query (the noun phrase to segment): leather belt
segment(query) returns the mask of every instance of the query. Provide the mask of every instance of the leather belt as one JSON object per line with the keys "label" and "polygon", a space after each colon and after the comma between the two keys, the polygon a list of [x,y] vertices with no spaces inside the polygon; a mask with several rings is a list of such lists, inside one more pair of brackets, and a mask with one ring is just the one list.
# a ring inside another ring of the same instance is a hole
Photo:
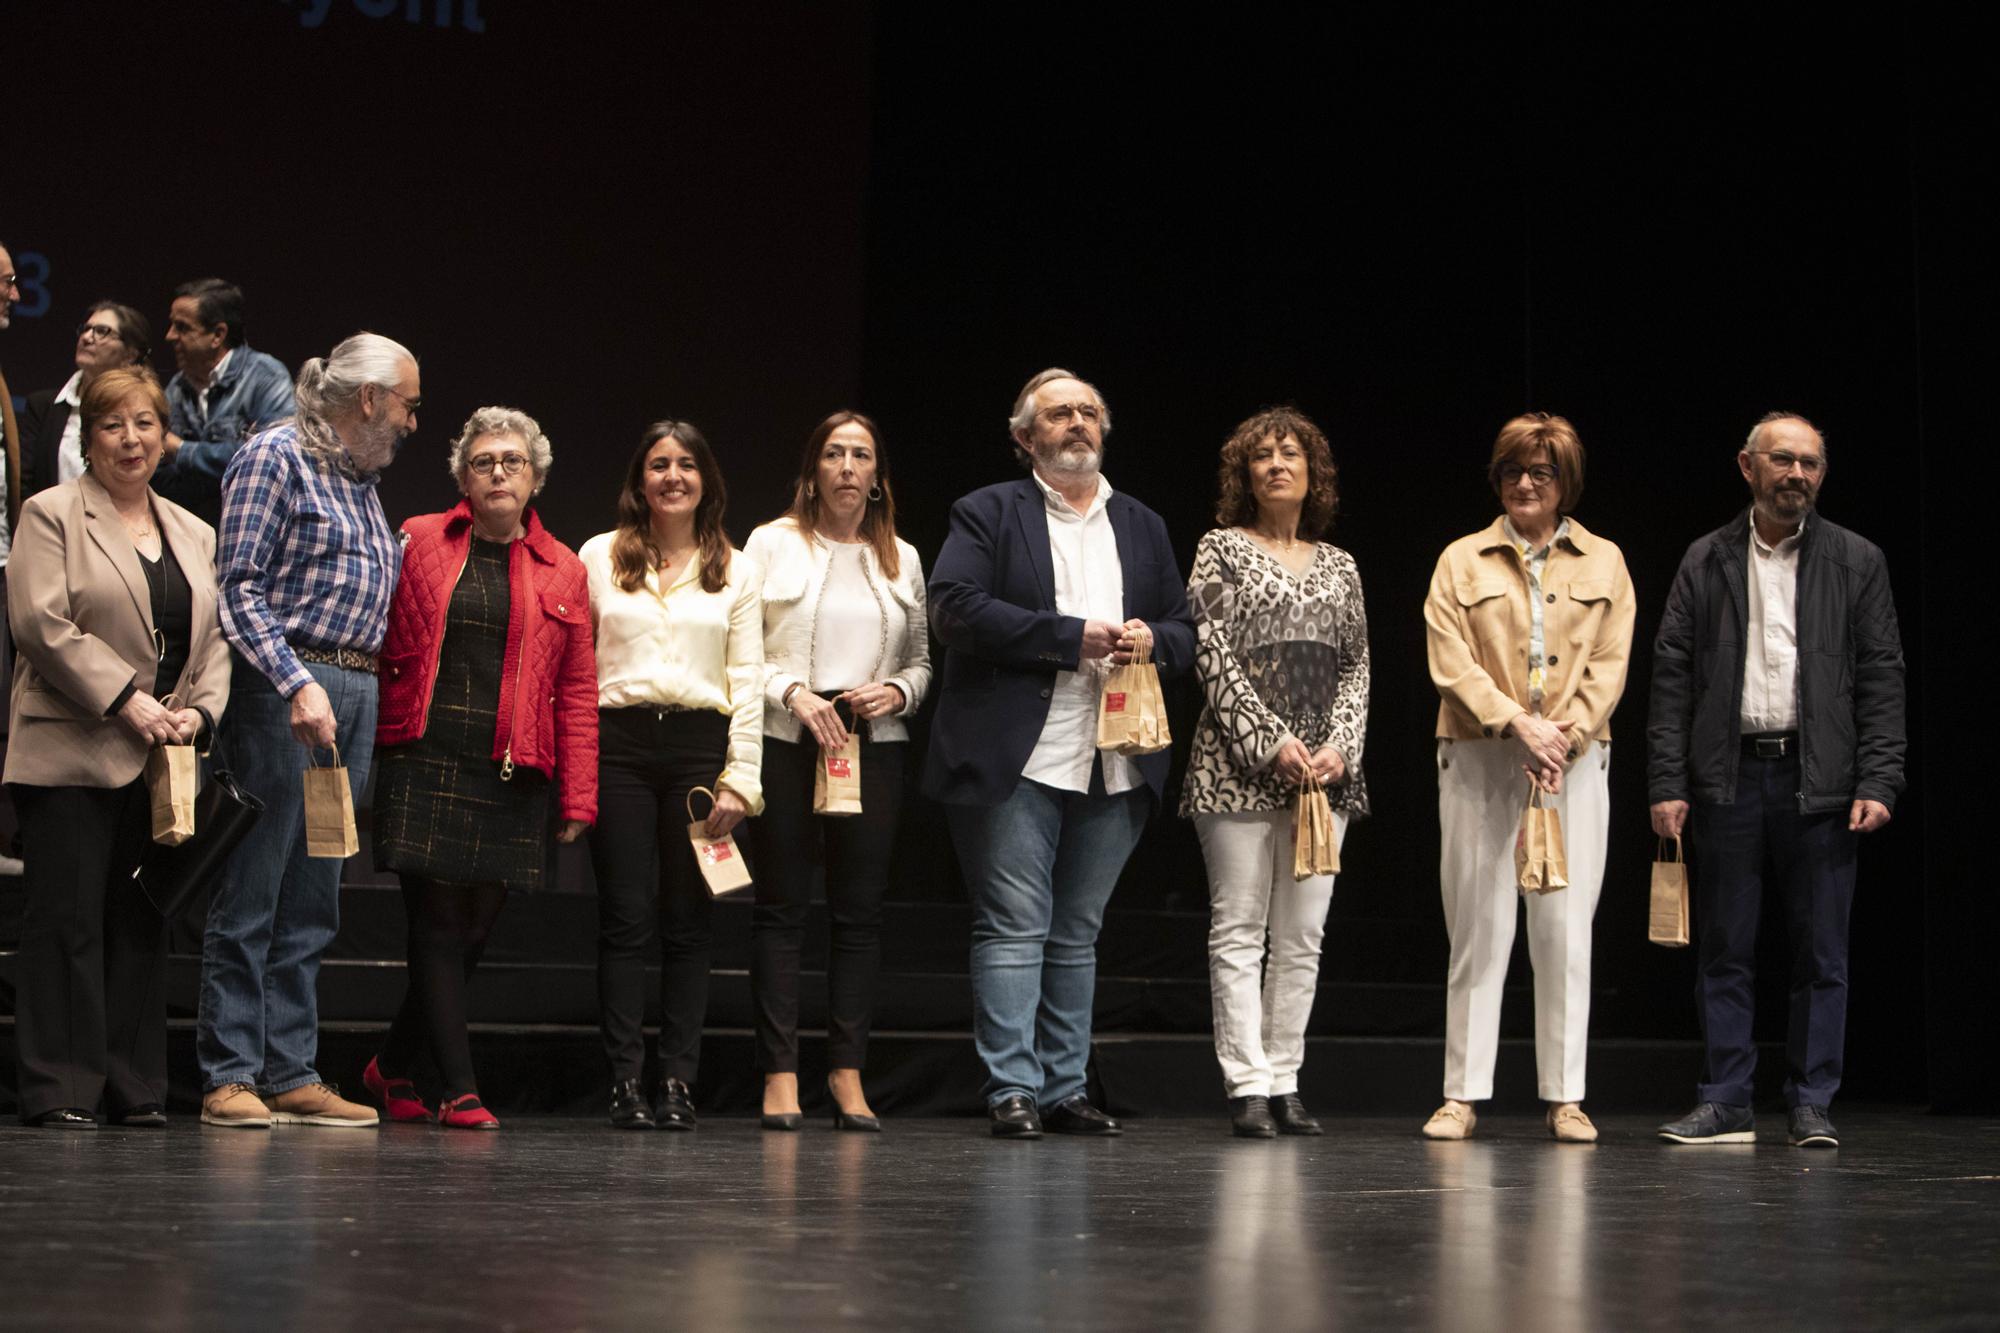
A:
{"label": "leather belt", "polygon": [[302,661],[334,666],[378,675],[378,660],[375,655],[348,648],[327,649],[312,647],[293,646],[294,655]]}
{"label": "leather belt", "polygon": [[1797,752],[1799,741],[1797,731],[1790,732],[1747,734],[1742,736],[1742,751],[1745,757],[1769,760],[1784,758]]}

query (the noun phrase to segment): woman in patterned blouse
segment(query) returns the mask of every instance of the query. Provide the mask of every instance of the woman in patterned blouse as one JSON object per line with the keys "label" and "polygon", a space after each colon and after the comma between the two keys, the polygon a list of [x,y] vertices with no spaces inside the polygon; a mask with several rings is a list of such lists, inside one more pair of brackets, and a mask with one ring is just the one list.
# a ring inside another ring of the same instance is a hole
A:
{"label": "woman in patterned blouse", "polygon": [[1590,986],[1591,925],[1603,875],[1608,819],[1609,717],[1623,689],[1634,621],[1633,590],[1618,547],[1587,530],[1570,515],[1584,489],[1584,451],[1572,426],[1561,417],[1533,412],[1507,422],[1494,443],[1487,474],[1504,512],[1485,528],[1451,543],[1438,560],[1425,607],[1430,673],[1441,697],[1437,726],[1443,907],[1451,946],[1447,993],[1444,1098],[1421,1132],[1432,1139],[1463,1139],[1477,1122],[1472,1103],[1491,1097],[1503,986],[1518,916],[1514,843],[1531,783],[1549,794],[1566,838],[1568,888],[1524,895],[1535,995],[1538,1083],[1553,1138],[1590,1143],[1598,1134],[1582,1109]]}
{"label": "woman in patterned blouse", "polygon": [[1334,876],[1293,877],[1293,813],[1298,792],[1308,782],[1328,787],[1338,836],[1368,808],[1360,766],[1366,727],[1369,663],[1362,589],[1350,554],[1318,539],[1336,512],[1336,472],[1324,434],[1302,413],[1278,407],[1240,424],[1221,451],[1217,523],[1198,546],[1188,592],[1198,631],[1197,669],[1205,695],[1184,785],[1181,813],[1194,819],[1208,869],[1212,908],[1209,946],[1215,1037],[1237,1135],[1320,1134],[1296,1089]]}

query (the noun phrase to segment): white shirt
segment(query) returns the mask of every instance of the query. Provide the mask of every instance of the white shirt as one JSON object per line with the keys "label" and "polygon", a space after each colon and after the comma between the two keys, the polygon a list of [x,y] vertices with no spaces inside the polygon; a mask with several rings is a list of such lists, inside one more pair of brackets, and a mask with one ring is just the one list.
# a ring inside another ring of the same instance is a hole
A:
{"label": "white shirt", "polygon": [[[1096,495],[1081,515],[1036,472],[1033,479],[1045,496],[1057,609],[1062,615],[1122,624],[1125,619],[1122,568],[1107,507],[1113,489],[1100,473]],[[1100,757],[1096,746],[1098,702],[1110,664],[1107,658],[1082,662],[1078,671],[1057,673],[1045,726],[1023,769],[1023,777],[1061,790],[1088,792],[1093,762]],[[1135,789],[1143,779],[1127,756],[1107,751],[1101,755],[1105,792],[1115,794]]]}
{"label": "white shirt", "polygon": [[[200,429],[206,430],[208,416],[208,391],[218,383],[229,360],[233,353],[233,347],[226,350],[212,368],[206,381],[196,389],[194,396]],[[194,386],[190,377],[190,388]]]}
{"label": "white shirt", "polygon": [[591,594],[600,708],[673,706],[724,713],[731,718],[726,763],[715,785],[725,785],[742,797],[752,814],[760,813],[764,659],[760,572],[753,559],[733,551],[727,583],[715,594],[701,589],[699,554],[689,560],[668,588],[662,590],[657,569],[649,570],[640,589],[627,593],[615,584],[611,558],[612,532],[593,536],[578,553],[587,574]]}
{"label": "white shirt", "polygon": [[58,483],[70,482],[81,476],[84,470],[81,443],[81,420],[80,407],[81,371],[74,373],[55,398],[55,403],[68,405],[71,409],[65,424],[57,456]]}
{"label": "white shirt", "polygon": [[873,682],[886,651],[885,611],[880,597],[869,581],[863,562],[864,546],[856,543],[828,542],[829,562],[822,591],[815,610],[816,622],[811,665],[813,677],[809,687],[817,692],[850,689]]}
{"label": "white shirt", "polygon": [[1751,523],[1747,583],[1746,661],[1740,712],[1740,731],[1745,734],[1791,731],[1797,728],[1797,670],[1796,603],[1799,550],[1803,526],[1771,547],[1762,541],[1753,518]]}

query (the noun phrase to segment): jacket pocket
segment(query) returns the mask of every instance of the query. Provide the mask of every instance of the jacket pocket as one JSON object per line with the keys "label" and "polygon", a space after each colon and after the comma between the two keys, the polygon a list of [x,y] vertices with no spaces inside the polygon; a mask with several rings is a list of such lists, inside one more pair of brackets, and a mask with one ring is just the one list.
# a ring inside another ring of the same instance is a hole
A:
{"label": "jacket pocket", "polygon": [[1572,644],[1582,645],[1594,642],[1610,609],[1612,597],[1611,579],[1606,578],[1575,579],[1567,586],[1567,636]]}
{"label": "jacket pocket", "polygon": [[21,693],[19,710],[22,716],[28,717],[74,721],[100,721],[104,719],[58,690],[39,686],[24,689]]}
{"label": "jacket pocket", "polygon": [[1454,584],[1454,595],[1461,608],[1474,644],[1506,643],[1517,637],[1525,641],[1525,626],[1517,627],[1514,622],[1514,606],[1508,595],[1509,586],[1505,581],[1494,578],[1474,578]]}
{"label": "jacket pocket", "polygon": [[589,618],[588,603],[581,597],[574,597],[549,591],[544,591],[539,595],[543,613],[550,618],[570,625],[587,625]]}

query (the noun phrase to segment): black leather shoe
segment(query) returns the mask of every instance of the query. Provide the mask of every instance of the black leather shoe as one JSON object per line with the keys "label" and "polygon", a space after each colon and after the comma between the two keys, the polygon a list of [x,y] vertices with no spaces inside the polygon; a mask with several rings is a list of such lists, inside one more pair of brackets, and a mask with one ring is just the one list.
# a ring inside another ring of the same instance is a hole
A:
{"label": "black leather shoe", "polygon": [[1238,1137],[1262,1139],[1274,1139],[1278,1133],[1278,1125],[1273,1116],[1269,1099],[1261,1094],[1230,1099],[1233,1134]]}
{"label": "black leather shoe", "polygon": [[637,1078],[624,1080],[613,1085],[610,1100],[610,1124],[621,1129],[653,1129],[655,1124],[652,1112],[642,1091],[640,1082]]}
{"label": "black leather shoe", "polygon": [[1116,1120],[1090,1105],[1085,1094],[1079,1093],[1049,1108],[1042,1118],[1043,1126],[1051,1132],[1063,1134],[1108,1137],[1122,1134],[1122,1128]]}
{"label": "black leather shoe", "polygon": [[1788,1120],[1788,1141],[1791,1146],[1807,1148],[1837,1148],[1839,1144],[1838,1134],[1824,1107],[1801,1104],[1791,1110]]}
{"label": "black leather shoe", "polygon": [[1022,1094],[1013,1094],[991,1104],[988,1109],[992,1133],[994,1137],[1017,1139],[1037,1139],[1042,1136],[1043,1126],[1031,1099]]}
{"label": "black leather shoe", "polygon": [[679,1079],[669,1078],[662,1083],[655,1109],[655,1115],[659,1129],[679,1131],[694,1131],[697,1127],[697,1119],[688,1085]]}
{"label": "black leather shoe", "polygon": [[1270,1099],[1270,1112],[1280,1133],[1291,1135],[1318,1136],[1324,1133],[1322,1126],[1305,1108],[1299,1094],[1295,1093],[1273,1095]]}
{"label": "black leather shoe", "polygon": [[56,1108],[31,1117],[28,1122],[32,1127],[75,1130],[95,1130],[98,1126],[96,1119],[88,1113],[74,1108]]}
{"label": "black leather shoe", "polygon": [[133,1107],[112,1119],[112,1123],[124,1127],[149,1128],[165,1128],[168,1122],[163,1106],[157,1103],[145,1103]]}
{"label": "black leather shoe", "polygon": [[1710,1101],[1701,1103],[1681,1119],[1659,1126],[1656,1132],[1659,1138],[1666,1141],[1690,1145],[1751,1143],[1755,1141],[1753,1110],[1750,1106],[1729,1104]]}

